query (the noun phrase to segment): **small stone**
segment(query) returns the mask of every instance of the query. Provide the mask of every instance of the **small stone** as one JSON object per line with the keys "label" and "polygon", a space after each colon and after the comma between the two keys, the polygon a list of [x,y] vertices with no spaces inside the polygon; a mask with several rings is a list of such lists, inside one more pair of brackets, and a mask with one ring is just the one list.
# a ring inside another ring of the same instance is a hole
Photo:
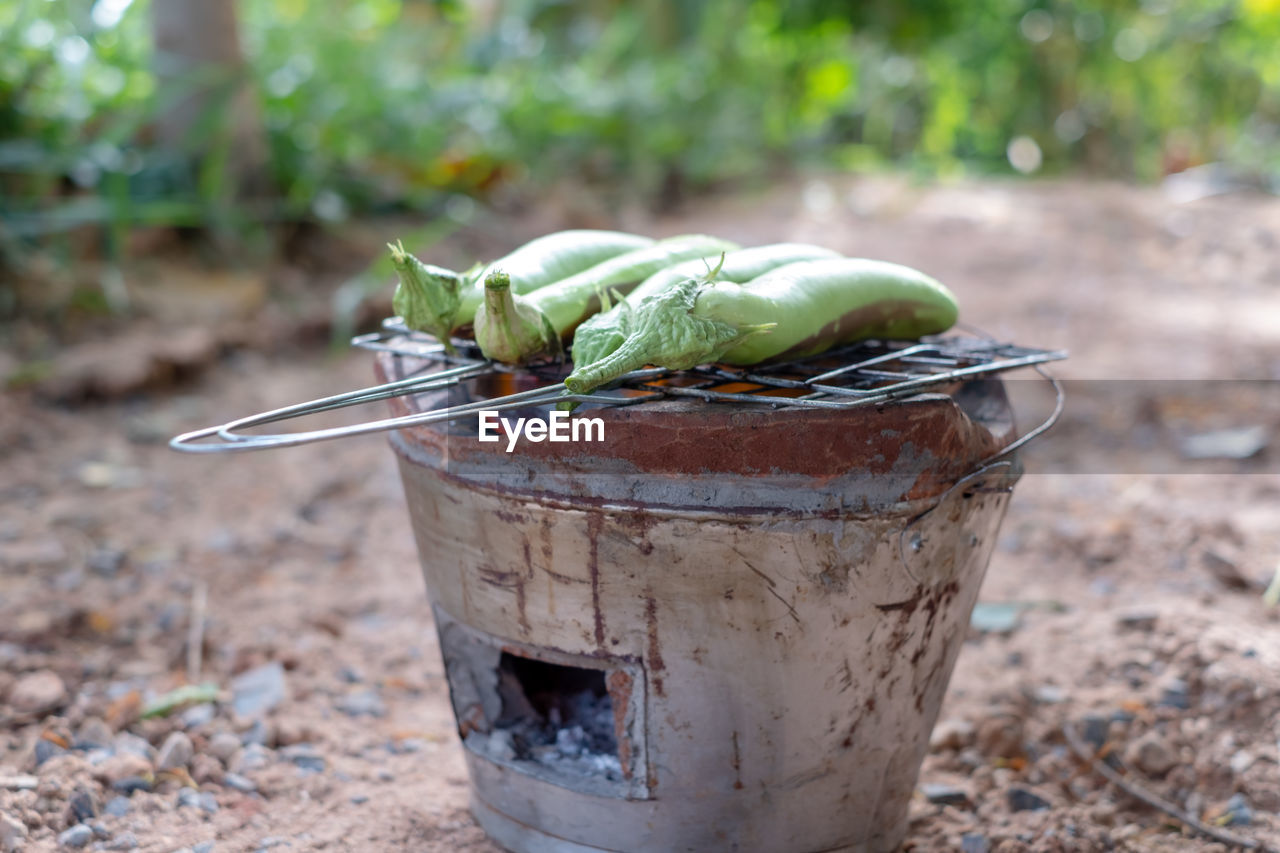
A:
{"label": "small stone", "polygon": [[50,670],[42,670],[21,676],[10,689],[7,703],[19,714],[42,715],[57,708],[65,701],[67,694],[66,686],[60,677]]}
{"label": "small stone", "polygon": [[1111,721],[1105,716],[1095,713],[1086,713],[1080,719],[1080,734],[1085,741],[1099,750],[1107,743]]}
{"label": "small stone", "polygon": [[73,744],[75,748],[80,750],[103,749],[110,747],[114,738],[114,734],[106,722],[99,717],[89,717],[82,722],[76,734]]}
{"label": "small stone", "polygon": [[208,743],[207,753],[221,761],[225,764],[233,758],[241,746],[241,740],[231,732],[222,732],[213,736]]}
{"label": "small stone", "polygon": [[94,839],[94,834],[91,828],[83,824],[78,824],[59,834],[57,838],[59,846],[72,849],[80,849],[85,847]]}
{"label": "small stone", "polygon": [[1181,440],[1180,449],[1183,456],[1188,459],[1227,459],[1240,460],[1247,459],[1261,452],[1268,444],[1269,437],[1267,428],[1264,424],[1221,429],[1199,434],[1188,435]]}
{"label": "small stone", "polygon": [[126,796],[115,796],[104,805],[103,809],[103,813],[108,816],[115,817],[123,817],[128,815],[132,806],[131,802]]}
{"label": "small stone", "polygon": [[130,776],[122,778],[112,783],[111,787],[115,791],[127,796],[139,791],[148,792],[152,790],[154,783],[152,778],[149,776]]}
{"label": "small stone", "polygon": [[38,776],[27,774],[19,774],[17,775],[8,775],[0,776],[0,789],[21,791],[26,790],[33,790],[37,788],[40,780]]}
{"label": "small stone", "polygon": [[275,740],[275,726],[270,721],[259,719],[240,735],[240,743],[246,746],[253,744],[272,746]]}
{"label": "small stone", "polygon": [[1176,678],[1171,678],[1163,683],[1161,697],[1157,705],[1183,710],[1189,709],[1191,705],[1188,686],[1186,681]]}
{"label": "small stone", "polygon": [[222,784],[237,791],[244,793],[252,793],[257,791],[257,784],[250,779],[235,773],[225,773]]}
{"label": "small stone", "polygon": [[920,790],[928,802],[937,805],[947,805],[965,808],[971,804],[966,791],[954,786],[940,783],[925,783],[920,785]]}
{"label": "small stone", "polygon": [[68,799],[68,805],[77,822],[86,822],[98,816],[99,812],[98,804],[92,792],[83,786],[78,786]]}
{"label": "small stone", "polygon": [[973,833],[966,833],[961,838],[960,853],[989,853],[990,849],[989,843],[984,835]]}
{"label": "small stone", "polygon": [[357,670],[348,666],[344,666],[339,670],[338,675],[339,679],[344,682],[350,684],[356,684],[364,681],[361,673]]}
{"label": "small stone", "polygon": [[420,738],[405,738],[396,740],[394,738],[388,745],[388,750],[394,754],[410,754],[422,751],[427,747],[427,742]]}
{"label": "small stone", "polygon": [[87,566],[89,570],[102,577],[113,578],[117,575],[125,560],[125,551],[108,547],[100,547],[91,552],[87,560]]}
{"label": "small stone", "polygon": [[159,751],[156,761],[157,770],[171,770],[186,767],[194,753],[194,746],[189,736],[182,732],[173,732],[167,737]]}
{"label": "small stone", "polygon": [[192,846],[192,853],[212,853],[215,849],[215,841],[205,841]]}
{"label": "small stone", "polygon": [[34,752],[34,759],[36,767],[39,767],[49,760],[57,756],[66,754],[67,750],[63,747],[52,741],[42,737],[36,741]]}
{"label": "small stone", "polygon": [[351,796],[349,799],[352,804],[361,805],[369,801],[370,797],[364,794],[357,794]]}
{"label": "small stone", "polygon": [[1007,634],[1011,633],[1020,627],[1022,614],[1026,606],[1020,603],[998,602],[978,602],[971,613],[970,626],[979,632]]}
{"label": "small stone", "polygon": [[233,696],[232,705],[234,712],[241,717],[248,718],[260,716],[280,705],[286,698],[285,672],[282,664],[277,661],[244,672],[232,680],[231,687]]}
{"label": "small stone", "polygon": [[976,747],[986,756],[996,758],[1015,758],[1023,752],[1023,724],[1019,719],[1009,716],[997,716],[986,719],[978,726],[976,736]]}
{"label": "small stone", "polygon": [[114,756],[114,751],[109,747],[104,748],[96,748],[87,750],[84,754],[85,760],[93,767],[98,767],[106,761]]}
{"label": "small stone", "polygon": [[973,743],[975,736],[975,726],[966,720],[952,718],[939,722],[934,728],[931,734],[929,746],[931,751],[936,752],[944,750],[961,750]]}
{"label": "small stone", "polygon": [[219,809],[219,805],[214,794],[211,792],[206,791],[198,793],[197,802],[198,807],[203,811],[209,814],[215,814]]}
{"label": "small stone", "polygon": [[270,751],[260,744],[250,744],[239,751],[229,764],[229,768],[233,773],[242,774],[265,767],[271,761],[272,755]]}
{"label": "small stone", "polygon": [[1043,704],[1058,704],[1065,701],[1068,697],[1067,691],[1060,687],[1046,684],[1036,688],[1033,695],[1036,702]]}
{"label": "small stone", "polygon": [[1117,627],[1122,630],[1148,632],[1155,630],[1158,620],[1158,612],[1150,610],[1136,610],[1123,613],[1116,617]]}
{"label": "small stone", "polygon": [[387,711],[385,704],[379,695],[374,690],[362,690],[344,696],[338,699],[335,704],[338,709],[348,716],[356,717],[363,716],[382,717],[386,715]]}
{"label": "small stone", "polygon": [[25,824],[6,812],[0,811],[0,853],[14,853],[22,848],[27,836],[27,830]]}
{"label": "small stone", "polygon": [[1247,750],[1242,749],[1234,753],[1229,760],[1229,765],[1233,773],[1238,775],[1243,773],[1256,762],[1257,756],[1253,753]]}
{"label": "small stone", "polygon": [[131,832],[126,831],[114,837],[106,846],[106,850],[117,851],[127,851],[136,849],[139,845],[138,838]]}
{"label": "small stone", "polygon": [[1019,786],[1013,786],[1007,790],[1007,801],[1011,811],[1037,811],[1049,809],[1050,803],[1030,790]]}
{"label": "small stone", "polygon": [[221,763],[211,755],[201,753],[194,755],[189,765],[191,778],[200,785],[209,784],[221,784],[224,777],[224,771]]}
{"label": "small stone", "polygon": [[58,539],[52,536],[39,539],[6,543],[0,547],[0,565],[12,568],[24,566],[38,567],[55,566],[67,560],[67,551]]}
{"label": "small stone", "polygon": [[86,577],[82,568],[74,567],[57,574],[53,579],[53,586],[56,591],[63,593],[71,593],[77,591],[82,587]]}
{"label": "small stone", "polygon": [[188,730],[198,728],[212,722],[216,715],[216,707],[211,703],[201,703],[190,707],[183,711],[180,718],[183,727]]}
{"label": "small stone", "polygon": [[1247,826],[1253,821],[1253,811],[1244,794],[1236,793],[1228,799],[1222,818],[1227,826]]}
{"label": "small stone", "polygon": [[1129,744],[1125,751],[1124,758],[1125,762],[1152,778],[1161,778],[1178,763],[1175,753],[1166,743],[1163,737],[1155,731],[1151,731]]}
{"label": "small stone", "polygon": [[149,763],[155,754],[155,750],[146,739],[128,732],[120,732],[112,743],[116,753],[136,755],[144,759]]}
{"label": "small stone", "polygon": [[286,746],[311,741],[316,737],[316,733],[309,727],[292,719],[276,720],[274,742],[276,746]]}
{"label": "small stone", "polygon": [[316,748],[309,744],[290,745],[280,750],[280,755],[301,769],[319,772],[325,769],[326,761]]}
{"label": "small stone", "polygon": [[1115,594],[1118,588],[1114,579],[1107,577],[1099,577],[1091,581],[1088,588],[1091,594],[1100,597],[1107,597]]}
{"label": "small stone", "polygon": [[87,823],[97,839],[106,839],[110,837],[111,833],[105,825],[99,821],[91,821]]}
{"label": "small stone", "polygon": [[187,787],[183,787],[177,792],[176,805],[179,808],[200,808],[200,793],[195,789]]}
{"label": "small stone", "polygon": [[118,753],[104,761],[95,768],[95,774],[100,778],[113,785],[123,779],[137,777],[148,777],[152,772],[152,766],[149,760],[141,756],[129,753]]}

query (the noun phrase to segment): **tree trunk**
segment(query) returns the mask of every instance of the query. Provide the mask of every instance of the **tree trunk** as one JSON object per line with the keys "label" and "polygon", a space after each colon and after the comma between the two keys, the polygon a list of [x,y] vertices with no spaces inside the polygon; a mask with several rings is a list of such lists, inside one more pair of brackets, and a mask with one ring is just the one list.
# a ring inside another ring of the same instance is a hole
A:
{"label": "tree trunk", "polygon": [[207,168],[209,156],[221,161],[220,189],[232,195],[242,195],[262,182],[266,160],[266,147],[260,115],[255,102],[237,28],[235,0],[152,0],[151,9],[155,54],[153,67],[158,80],[158,93],[162,106],[155,125],[157,141],[171,150],[191,159],[198,168]]}

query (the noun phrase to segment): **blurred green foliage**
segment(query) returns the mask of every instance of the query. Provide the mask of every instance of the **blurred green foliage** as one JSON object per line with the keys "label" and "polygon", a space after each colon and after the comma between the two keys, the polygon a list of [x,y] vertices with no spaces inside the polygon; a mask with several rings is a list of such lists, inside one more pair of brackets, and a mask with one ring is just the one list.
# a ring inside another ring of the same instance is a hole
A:
{"label": "blurred green foliage", "polygon": [[[502,182],[536,186],[570,176],[593,186],[655,198],[728,181],[756,180],[796,163],[861,168],[890,164],[930,173],[1081,170],[1144,180],[1200,162],[1222,159],[1259,173],[1280,169],[1280,0],[873,0],[856,4],[823,0],[579,0],[239,0],[240,27],[267,135],[272,193],[250,211],[255,220],[339,221],[355,212],[435,209],[453,194],[483,194]],[[0,251],[88,223],[98,224],[116,246],[122,229],[141,223],[208,225],[210,183],[151,142],[147,126],[166,105],[156,91],[145,0],[12,0],[0,5]]]}

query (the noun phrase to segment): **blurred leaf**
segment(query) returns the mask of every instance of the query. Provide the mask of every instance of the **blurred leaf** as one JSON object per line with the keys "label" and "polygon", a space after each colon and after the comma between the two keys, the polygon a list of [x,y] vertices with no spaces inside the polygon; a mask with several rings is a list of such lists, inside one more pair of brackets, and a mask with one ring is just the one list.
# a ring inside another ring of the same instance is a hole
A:
{"label": "blurred leaf", "polygon": [[160,695],[141,708],[141,717],[145,719],[149,718],[166,716],[189,705],[217,701],[220,695],[219,687],[213,683],[198,685],[184,685]]}

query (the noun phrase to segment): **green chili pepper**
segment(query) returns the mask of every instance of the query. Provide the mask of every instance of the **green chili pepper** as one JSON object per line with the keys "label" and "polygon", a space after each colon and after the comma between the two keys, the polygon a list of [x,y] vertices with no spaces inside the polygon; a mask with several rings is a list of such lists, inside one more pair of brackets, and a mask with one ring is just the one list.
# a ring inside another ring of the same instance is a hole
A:
{"label": "green chili pepper", "polygon": [[[572,353],[575,364],[588,364],[601,360],[622,345],[629,331],[632,308],[648,298],[666,290],[684,279],[702,277],[719,281],[746,282],[774,269],[798,261],[840,257],[837,252],[817,246],[797,243],[782,243],[731,251],[718,258],[707,258],[682,263],[653,274],[628,294],[623,302],[613,308],[589,317],[574,331]],[[714,275],[706,275],[714,268]]]}
{"label": "green chili pepper", "polygon": [[[510,363],[525,363],[539,356],[561,354],[560,340],[607,301],[609,290],[627,291],[654,273],[676,263],[736,248],[733,244],[707,235],[684,235],[663,240],[652,245],[616,256],[568,278],[522,296],[510,293],[500,298],[488,299],[476,313],[475,328],[476,341],[487,357]],[[552,329],[552,336],[540,340],[533,333],[512,338],[507,331],[521,323],[529,323],[536,327]],[[519,310],[524,321],[504,318],[500,312]],[[535,323],[529,318],[540,315],[545,322]],[[493,286],[491,278],[486,281],[486,288]]]}
{"label": "green chili pepper", "polygon": [[393,298],[393,306],[409,328],[428,332],[447,344],[451,334],[473,322],[476,311],[484,299],[484,280],[493,272],[500,269],[508,275],[514,293],[527,293],[578,273],[617,255],[654,244],[651,238],[618,232],[593,230],[568,230],[540,237],[487,266],[478,265],[461,273],[425,264],[398,245],[391,247],[393,263],[401,280]]}
{"label": "green chili pepper", "polygon": [[867,338],[909,339],[946,330],[956,321],[958,310],[954,296],[942,284],[916,270],[890,263],[861,259],[840,258],[791,263],[743,284],[687,279],[635,308],[628,337],[618,349],[601,360],[578,365],[564,383],[572,393],[585,393],[647,363],[678,370],[717,361],[741,366],[814,354],[836,345]]}

